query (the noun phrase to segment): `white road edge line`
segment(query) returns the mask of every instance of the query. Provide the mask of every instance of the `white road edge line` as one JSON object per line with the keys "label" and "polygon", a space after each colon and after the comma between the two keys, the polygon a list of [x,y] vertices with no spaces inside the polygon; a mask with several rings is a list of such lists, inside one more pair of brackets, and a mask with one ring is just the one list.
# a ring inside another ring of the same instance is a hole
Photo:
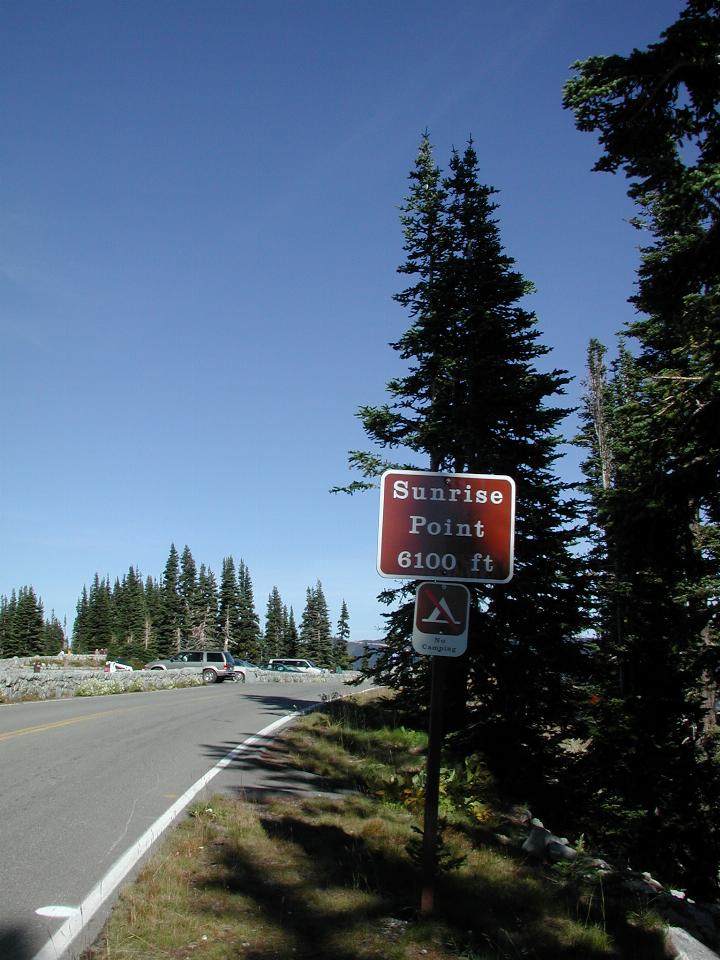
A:
{"label": "white road edge line", "polygon": [[140,838],[115,863],[81,903],[74,915],[70,916],[31,960],[59,960],[95,915],[101,906],[111,895],[163,832],[199,792],[233,761],[237,755],[249,749],[259,741],[301,715],[324,705],[322,701],[280,718],[236,746],[210,770],[198,780],[156,820]]}

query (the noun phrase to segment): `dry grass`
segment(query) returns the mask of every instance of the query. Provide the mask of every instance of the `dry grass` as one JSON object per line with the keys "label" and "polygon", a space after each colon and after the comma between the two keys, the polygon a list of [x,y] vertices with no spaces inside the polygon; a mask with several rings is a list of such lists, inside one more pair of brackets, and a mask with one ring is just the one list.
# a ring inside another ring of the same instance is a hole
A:
{"label": "dry grass", "polygon": [[[294,726],[285,739],[285,763],[322,775],[327,793],[290,798],[275,797],[255,805],[219,797],[195,808],[133,885],[124,891],[102,937],[86,960],[331,960],[587,960],[662,960],[662,931],[630,922],[622,909],[612,908],[592,892],[525,861],[515,847],[503,847],[492,831],[459,816],[445,830],[445,849],[459,864],[438,881],[436,915],[430,919],[418,917],[418,869],[411,852],[418,822],[407,799],[407,786],[422,765],[422,734],[402,728],[381,701],[364,705],[334,705]],[[333,796],[332,787],[357,791]]]}

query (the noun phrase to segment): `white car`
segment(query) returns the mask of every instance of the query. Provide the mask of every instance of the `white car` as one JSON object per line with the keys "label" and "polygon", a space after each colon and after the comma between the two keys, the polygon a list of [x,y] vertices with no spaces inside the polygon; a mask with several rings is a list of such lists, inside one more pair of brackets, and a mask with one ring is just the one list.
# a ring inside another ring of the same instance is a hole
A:
{"label": "white car", "polygon": [[104,668],[104,672],[108,673],[124,671],[132,672],[134,667],[121,661],[106,661]]}
{"label": "white car", "polygon": [[280,665],[299,672],[314,674],[323,674],[325,671],[315,665],[313,662],[306,659],[286,658],[276,658],[268,661],[268,668],[273,669],[274,665]]}

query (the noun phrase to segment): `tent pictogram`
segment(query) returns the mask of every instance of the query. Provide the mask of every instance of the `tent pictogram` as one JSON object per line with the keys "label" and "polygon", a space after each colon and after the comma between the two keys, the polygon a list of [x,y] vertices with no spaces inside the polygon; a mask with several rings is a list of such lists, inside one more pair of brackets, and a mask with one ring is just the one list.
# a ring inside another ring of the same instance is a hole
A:
{"label": "tent pictogram", "polygon": [[442,624],[456,626],[461,625],[461,621],[455,618],[448,604],[447,598],[443,596],[438,600],[430,590],[427,591],[428,599],[433,605],[432,613],[422,618],[422,623],[431,624]]}
{"label": "tent pictogram", "polygon": [[420,584],[417,591],[415,625],[419,632],[435,636],[457,636],[467,631],[468,590],[461,584],[428,583]]}

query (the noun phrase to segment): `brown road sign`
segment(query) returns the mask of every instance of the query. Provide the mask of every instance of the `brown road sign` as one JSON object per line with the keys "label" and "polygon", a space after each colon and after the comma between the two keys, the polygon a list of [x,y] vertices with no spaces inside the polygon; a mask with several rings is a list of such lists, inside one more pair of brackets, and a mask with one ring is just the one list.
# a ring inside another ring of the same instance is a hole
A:
{"label": "brown road sign", "polygon": [[508,476],[389,470],[382,475],[377,568],[382,577],[468,582],[507,583],[513,576],[515,484]]}

